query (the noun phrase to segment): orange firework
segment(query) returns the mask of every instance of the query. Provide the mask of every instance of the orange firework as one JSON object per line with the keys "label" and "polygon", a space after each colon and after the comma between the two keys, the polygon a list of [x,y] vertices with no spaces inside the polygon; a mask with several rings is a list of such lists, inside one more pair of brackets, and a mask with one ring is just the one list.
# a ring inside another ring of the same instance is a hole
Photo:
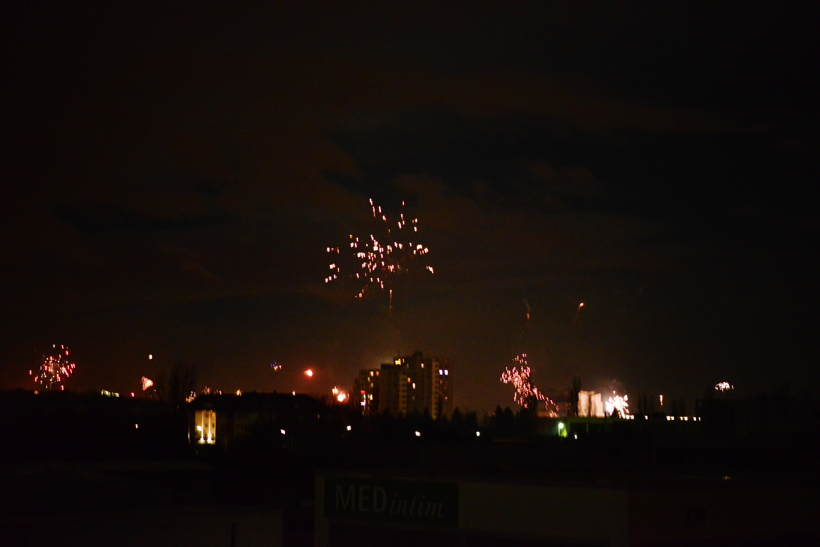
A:
{"label": "orange firework", "polygon": [[50,355],[44,356],[36,377],[32,371],[28,371],[30,375],[34,376],[34,381],[43,387],[50,390],[58,388],[64,389],[63,382],[74,372],[76,365],[69,360],[69,349],[64,345],[59,346],[59,349],[56,344],[52,346],[55,351]]}
{"label": "orange firework", "polygon": [[[389,291],[391,302],[395,278],[418,268],[434,274],[433,267],[429,265],[417,266],[418,259],[430,251],[427,247],[418,242],[418,219],[406,220],[403,210],[405,204],[402,201],[402,211],[396,219],[392,220],[370,198],[370,204],[373,218],[376,222],[376,230],[363,238],[350,234],[347,246],[349,252],[343,253],[340,247],[328,247],[327,252],[336,256],[329,266],[329,275],[325,277],[324,282],[329,283],[345,277],[354,281],[358,285],[356,298],[363,298],[367,290],[372,287]],[[344,267],[342,261],[348,263]]]}

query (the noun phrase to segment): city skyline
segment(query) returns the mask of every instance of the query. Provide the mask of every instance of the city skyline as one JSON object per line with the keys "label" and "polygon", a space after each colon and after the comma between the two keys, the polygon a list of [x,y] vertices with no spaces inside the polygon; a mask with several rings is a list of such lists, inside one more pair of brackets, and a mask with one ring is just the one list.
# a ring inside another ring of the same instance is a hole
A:
{"label": "city skyline", "polygon": [[[514,405],[512,388],[498,378],[524,352],[540,392],[567,390],[578,376],[585,390],[694,399],[727,381],[739,396],[782,389],[818,391],[817,267],[812,252],[818,239],[817,182],[820,173],[814,19],[807,5],[732,6],[679,3],[617,5],[545,3],[470,6],[424,2],[412,5],[253,5],[231,6],[16,5],[3,8],[9,118],[4,125],[0,294],[0,389],[33,388],[32,375],[53,344],[70,347],[73,368],[66,390],[131,392],[178,360],[197,365],[200,388],[316,393],[350,387],[358,372],[418,350],[450,361],[458,376],[453,405],[479,411]],[[331,250],[375,233],[373,203],[392,219],[404,214],[426,251],[409,271],[384,269],[393,284],[364,293],[349,277],[329,283]]]}

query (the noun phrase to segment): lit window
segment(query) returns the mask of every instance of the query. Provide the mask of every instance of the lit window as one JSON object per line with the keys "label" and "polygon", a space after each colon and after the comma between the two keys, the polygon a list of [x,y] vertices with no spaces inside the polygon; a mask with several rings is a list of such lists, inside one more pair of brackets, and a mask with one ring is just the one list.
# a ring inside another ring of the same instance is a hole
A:
{"label": "lit window", "polygon": [[216,423],[215,412],[212,410],[203,410],[195,412],[195,420],[197,435],[197,442],[200,444],[214,444],[216,441]]}

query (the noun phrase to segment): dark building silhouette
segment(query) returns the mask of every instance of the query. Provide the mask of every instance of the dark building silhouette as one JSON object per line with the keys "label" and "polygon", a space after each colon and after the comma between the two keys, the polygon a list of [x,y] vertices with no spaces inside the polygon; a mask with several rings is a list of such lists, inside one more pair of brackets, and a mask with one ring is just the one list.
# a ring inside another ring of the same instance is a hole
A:
{"label": "dark building silhouette", "polygon": [[248,436],[255,427],[265,426],[269,428],[279,429],[282,435],[301,433],[318,428],[329,412],[328,407],[310,396],[303,394],[258,393],[252,392],[239,395],[226,395],[216,394],[200,395],[188,404],[189,426],[189,441],[193,444],[227,446],[237,439]]}

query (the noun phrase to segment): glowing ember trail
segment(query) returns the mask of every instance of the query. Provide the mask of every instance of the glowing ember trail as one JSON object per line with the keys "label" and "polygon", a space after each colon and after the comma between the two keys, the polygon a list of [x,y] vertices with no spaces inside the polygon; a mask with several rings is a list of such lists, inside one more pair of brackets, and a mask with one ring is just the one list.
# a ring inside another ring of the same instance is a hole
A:
{"label": "glowing ember trail", "polygon": [[529,408],[530,404],[536,405],[538,401],[544,401],[548,409],[555,403],[547,397],[536,388],[530,381],[531,368],[528,366],[526,354],[520,354],[513,358],[514,367],[506,369],[499,380],[505,384],[511,383],[515,389],[513,400],[523,408]]}
{"label": "glowing ember trail", "polygon": [[[418,258],[428,253],[429,249],[418,241],[418,219],[407,220],[403,212],[394,220],[388,219],[387,215],[370,199],[371,210],[377,229],[366,237],[358,237],[350,233],[346,251],[342,252],[341,247],[330,247],[326,249],[329,254],[336,255],[329,265],[330,274],[324,279],[325,284],[346,277],[357,283],[357,298],[363,298],[367,290],[372,287],[382,290],[388,289],[392,303],[392,287],[397,276],[404,275],[413,269]],[[433,266],[423,265],[421,269],[434,273]],[[341,261],[347,262],[348,266],[342,266]],[[402,211],[406,203],[402,202]]]}
{"label": "glowing ember trail", "polygon": [[33,371],[28,371],[30,375],[34,376],[34,381],[43,387],[50,390],[55,389],[58,385],[61,390],[65,389],[62,382],[72,374],[76,367],[74,363],[69,360],[69,349],[65,346],[60,344],[59,349],[56,344],[52,346],[55,351],[53,355],[44,356],[37,375],[35,376]]}

